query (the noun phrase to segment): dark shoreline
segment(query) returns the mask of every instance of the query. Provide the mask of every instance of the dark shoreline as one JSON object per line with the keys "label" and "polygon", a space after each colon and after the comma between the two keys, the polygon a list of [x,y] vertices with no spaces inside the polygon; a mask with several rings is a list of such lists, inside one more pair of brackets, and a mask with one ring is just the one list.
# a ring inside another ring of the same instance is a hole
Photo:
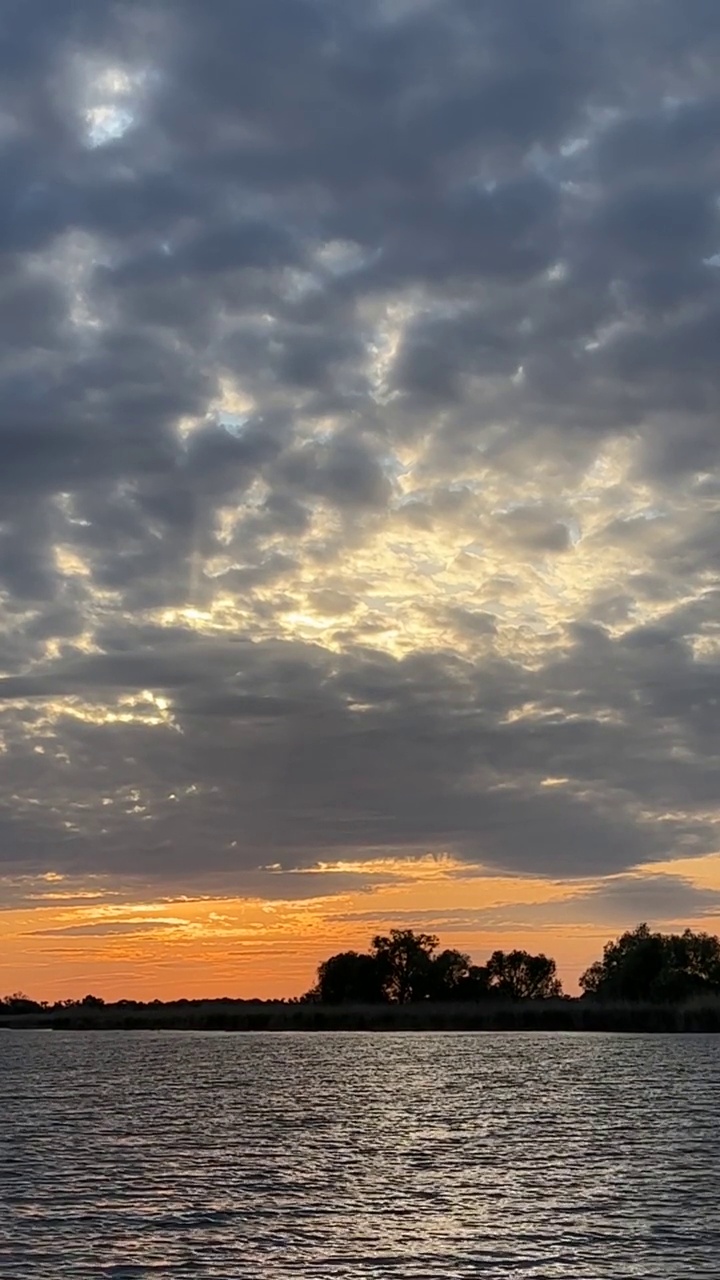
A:
{"label": "dark shoreline", "polygon": [[204,1001],[132,1007],[108,1004],[98,1008],[70,1008],[0,1016],[0,1029],[104,1030],[273,1031],[366,1031],[389,1032],[416,1031],[546,1031],[675,1033],[720,1032],[720,999],[713,998],[676,1005],[647,1003],[602,1003],[585,999],[503,1002],[384,1005],[331,1005],[276,1002]]}

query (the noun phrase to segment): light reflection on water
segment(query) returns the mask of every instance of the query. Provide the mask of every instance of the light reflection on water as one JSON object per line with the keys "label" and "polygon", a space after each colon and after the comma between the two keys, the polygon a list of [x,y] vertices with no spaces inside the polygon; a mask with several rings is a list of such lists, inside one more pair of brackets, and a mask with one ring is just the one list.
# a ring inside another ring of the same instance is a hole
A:
{"label": "light reflection on water", "polygon": [[720,1276],[720,1040],[702,1036],[669,1037],[557,1034],[289,1034],[57,1033],[9,1032],[0,1036],[0,1280],[132,1280],[188,1277],[331,1280],[454,1280],[475,1275],[497,1280],[680,1280]]}

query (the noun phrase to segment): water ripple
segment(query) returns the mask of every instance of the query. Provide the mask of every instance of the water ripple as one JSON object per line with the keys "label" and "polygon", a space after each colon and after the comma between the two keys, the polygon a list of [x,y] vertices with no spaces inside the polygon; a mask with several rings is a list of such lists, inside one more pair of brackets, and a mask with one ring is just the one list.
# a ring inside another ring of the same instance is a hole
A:
{"label": "water ripple", "polygon": [[480,1275],[490,1280],[681,1280],[720,1275],[718,1152],[720,1148],[720,1057],[713,1037],[546,1034],[291,1034],[63,1033],[17,1032],[0,1037],[0,1280],[172,1280],[176,1277],[275,1280],[457,1280]]}

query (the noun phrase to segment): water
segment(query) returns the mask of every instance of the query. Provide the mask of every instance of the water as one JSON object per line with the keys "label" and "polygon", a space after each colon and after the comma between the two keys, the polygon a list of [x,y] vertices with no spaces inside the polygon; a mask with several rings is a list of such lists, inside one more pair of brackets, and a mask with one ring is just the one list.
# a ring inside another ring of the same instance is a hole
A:
{"label": "water", "polygon": [[94,1280],[98,1278],[309,1280],[454,1280],[465,1277],[583,1280],[681,1280],[720,1274],[720,1040],[702,1036],[667,1037],[559,1034],[269,1034],[77,1033],[7,1032],[0,1035],[0,1280]]}

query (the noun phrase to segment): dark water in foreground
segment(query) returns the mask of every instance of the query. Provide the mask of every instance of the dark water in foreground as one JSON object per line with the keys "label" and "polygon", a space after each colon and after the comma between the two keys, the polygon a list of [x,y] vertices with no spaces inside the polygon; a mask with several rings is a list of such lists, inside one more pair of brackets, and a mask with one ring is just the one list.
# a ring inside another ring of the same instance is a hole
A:
{"label": "dark water in foreground", "polygon": [[195,1277],[317,1280],[503,1278],[657,1280],[720,1276],[720,1043],[717,1038],[554,1034],[276,1034],[72,1033],[8,1032],[0,1035],[0,1280],[75,1280]]}

